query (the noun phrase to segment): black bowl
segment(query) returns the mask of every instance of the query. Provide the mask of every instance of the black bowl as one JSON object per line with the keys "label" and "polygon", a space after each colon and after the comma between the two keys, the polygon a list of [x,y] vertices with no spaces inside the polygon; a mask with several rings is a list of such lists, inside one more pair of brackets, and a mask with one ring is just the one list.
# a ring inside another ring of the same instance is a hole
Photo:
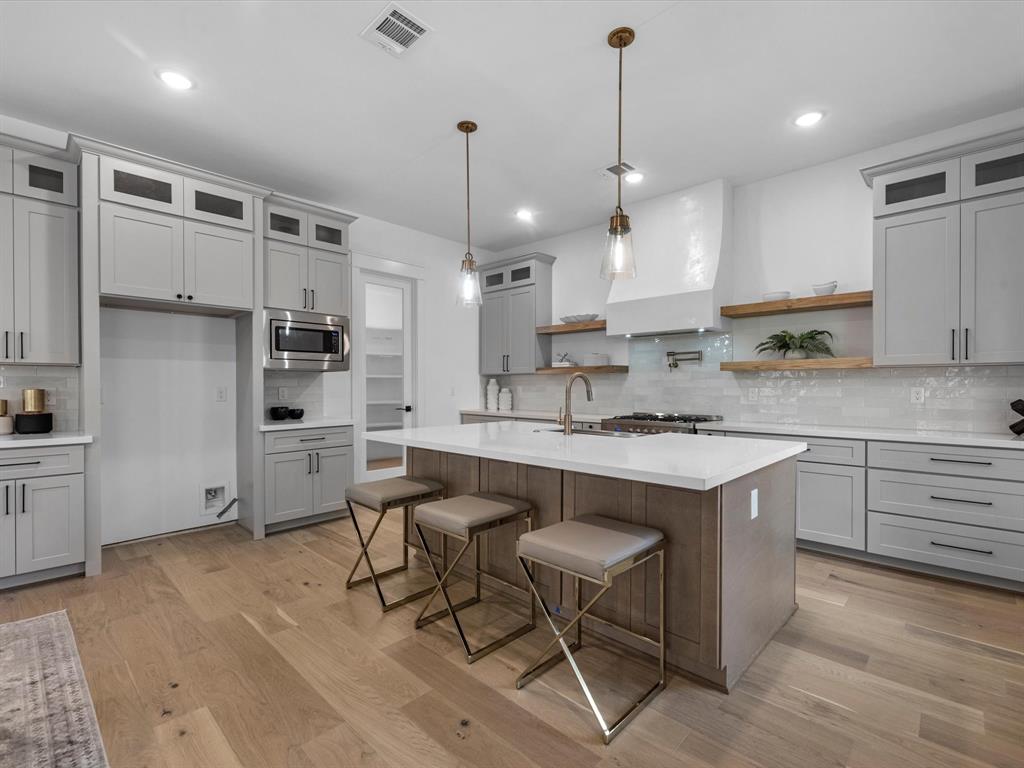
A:
{"label": "black bowl", "polygon": [[304,409],[300,408],[292,408],[288,410],[288,415],[290,419],[297,420],[302,418],[304,414]]}
{"label": "black bowl", "polygon": [[283,420],[287,418],[290,410],[288,406],[276,406],[269,408],[269,415],[272,420]]}

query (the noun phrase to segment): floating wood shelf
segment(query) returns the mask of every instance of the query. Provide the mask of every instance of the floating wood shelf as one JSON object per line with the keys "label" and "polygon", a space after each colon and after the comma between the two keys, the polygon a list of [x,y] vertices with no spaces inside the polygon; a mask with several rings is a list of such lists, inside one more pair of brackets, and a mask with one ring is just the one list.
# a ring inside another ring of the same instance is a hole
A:
{"label": "floating wood shelf", "polygon": [[844,369],[867,368],[873,367],[873,361],[871,357],[837,357],[833,358],[785,359],[724,362],[720,363],[720,371],[768,371],[822,369]]}
{"label": "floating wood shelf", "polygon": [[819,296],[792,298],[783,300],[724,306],[721,309],[721,316],[733,318],[748,318],[798,312],[871,306],[873,301],[873,291],[861,291]]}
{"label": "floating wood shelf", "polygon": [[566,323],[543,326],[538,326],[536,332],[543,335],[553,335],[606,330],[606,320],[594,320],[592,321],[573,323]]}
{"label": "floating wood shelf", "polygon": [[579,372],[589,374],[628,373],[630,367],[626,365],[607,365],[603,366],[585,366],[537,368],[536,374],[570,374]]}

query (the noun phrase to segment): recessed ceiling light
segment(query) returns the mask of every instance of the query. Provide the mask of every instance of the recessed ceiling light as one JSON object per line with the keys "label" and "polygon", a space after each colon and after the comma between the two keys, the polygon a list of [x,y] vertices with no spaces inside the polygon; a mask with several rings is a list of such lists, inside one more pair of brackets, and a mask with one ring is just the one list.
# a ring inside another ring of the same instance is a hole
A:
{"label": "recessed ceiling light", "polygon": [[522,208],[517,210],[515,214],[516,218],[522,221],[527,222],[532,222],[534,217],[533,211],[523,208]]}
{"label": "recessed ceiling light", "polygon": [[194,83],[187,77],[177,72],[167,70],[163,70],[157,73],[160,80],[171,89],[180,91],[192,89]]}
{"label": "recessed ceiling light", "polygon": [[795,124],[800,127],[810,127],[818,123],[824,116],[822,112],[816,111],[812,111],[798,116],[794,121]]}
{"label": "recessed ceiling light", "polygon": [[631,184],[636,184],[642,181],[644,177],[644,174],[638,171],[632,171],[624,175],[625,181]]}

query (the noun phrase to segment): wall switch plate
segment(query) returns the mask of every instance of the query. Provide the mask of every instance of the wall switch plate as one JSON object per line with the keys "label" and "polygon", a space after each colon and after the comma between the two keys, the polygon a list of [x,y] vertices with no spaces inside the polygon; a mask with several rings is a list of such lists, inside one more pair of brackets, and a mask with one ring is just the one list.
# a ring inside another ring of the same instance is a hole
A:
{"label": "wall switch plate", "polygon": [[748,402],[758,402],[758,390],[755,386],[747,389],[747,398]]}
{"label": "wall switch plate", "polygon": [[758,489],[751,489],[750,509],[751,507],[751,520],[758,518]]}
{"label": "wall switch plate", "polygon": [[215,396],[216,402],[227,402],[228,396],[228,391],[226,386],[218,386],[215,392]]}
{"label": "wall switch plate", "polygon": [[278,399],[283,401],[288,399],[289,391],[287,387],[278,387]]}
{"label": "wall switch plate", "polygon": [[55,390],[45,389],[45,404],[49,406],[55,405]]}
{"label": "wall switch plate", "polygon": [[925,389],[922,387],[914,387],[910,389],[910,404],[925,404]]}

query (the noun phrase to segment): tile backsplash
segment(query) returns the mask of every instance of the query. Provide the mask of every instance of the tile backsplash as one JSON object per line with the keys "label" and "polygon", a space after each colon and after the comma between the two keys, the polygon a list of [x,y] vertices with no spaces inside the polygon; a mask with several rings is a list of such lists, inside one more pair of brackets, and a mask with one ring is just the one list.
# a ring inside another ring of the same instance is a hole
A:
{"label": "tile backsplash", "polygon": [[[324,414],[323,374],[319,372],[286,371],[264,370],[264,418],[270,420],[266,410],[273,406],[282,405],[304,409],[304,419],[313,419],[322,418]],[[287,389],[287,398],[279,397],[281,388]]]}
{"label": "tile backsplash", "polygon": [[22,410],[22,390],[26,388],[41,388],[47,391],[47,410],[54,414],[54,431],[59,432],[79,431],[80,427],[79,410],[80,405],[79,384],[79,371],[78,367],[52,366],[19,366],[0,366],[0,398],[8,401],[9,413],[13,415]]}
{"label": "tile backsplash", "polygon": [[[1009,401],[1024,397],[1024,365],[891,368],[734,373],[718,371],[718,362],[732,359],[732,334],[676,334],[629,340],[629,374],[592,375],[594,401],[588,404],[580,391],[573,401],[576,413],[622,413],[659,410],[722,415],[731,421],[881,427],[1008,433],[1008,425],[1019,418],[1009,408]],[[502,386],[512,386],[515,408],[557,411],[564,395],[564,377],[517,375],[498,378]],[[665,352],[702,350],[703,363],[680,363],[678,368],[669,369]],[[925,396],[924,404],[910,404],[911,388],[923,388]]]}

